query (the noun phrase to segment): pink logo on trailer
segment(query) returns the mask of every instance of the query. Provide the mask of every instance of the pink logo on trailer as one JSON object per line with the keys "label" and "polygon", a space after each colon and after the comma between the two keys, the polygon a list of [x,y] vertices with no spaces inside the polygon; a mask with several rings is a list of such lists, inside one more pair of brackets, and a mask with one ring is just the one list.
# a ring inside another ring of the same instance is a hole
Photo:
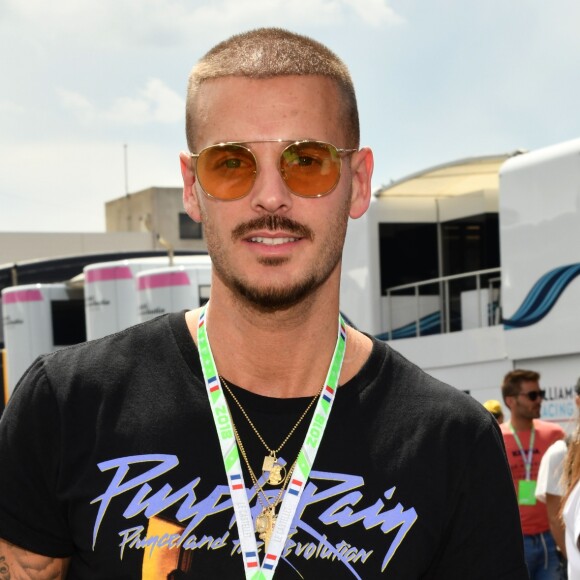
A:
{"label": "pink logo on trailer", "polygon": [[168,272],[141,276],[138,281],[138,289],[141,290],[169,287],[182,286],[190,286],[190,279],[186,272]]}
{"label": "pink logo on trailer", "polygon": [[43,300],[43,296],[40,290],[36,289],[27,289],[25,290],[19,290],[11,292],[5,292],[2,296],[2,303],[3,305],[27,302],[38,302]]}
{"label": "pink logo on trailer", "polygon": [[93,282],[108,281],[126,279],[134,278],[131,270],[128,266],[115,266],[111,267],[90,269],[86,271],[86,282],[93,283]]}

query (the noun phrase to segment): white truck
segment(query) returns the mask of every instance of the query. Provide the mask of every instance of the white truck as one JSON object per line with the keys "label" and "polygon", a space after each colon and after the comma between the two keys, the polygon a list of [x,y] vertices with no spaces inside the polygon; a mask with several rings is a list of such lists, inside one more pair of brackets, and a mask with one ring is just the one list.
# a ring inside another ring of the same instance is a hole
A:
{"label": "white truck", "polygon": [[[211,261],[208,255],[174,257],[170,266],[167,258],[143,258],[91,264],[84,268],[84,292],[87,340],[99,338],[151,318],[150,314],[160,314],[181,308],[192,308],[198,306],[207,292],[204,288],[209,285],[209,278],[211,270]],[[197,275],[199,270],[201,277],[198,284]],[[155,274],[155,269],[162,268],[161,272]],[[189,298],[189,304],[184,303]],[[182,270],[186,266],[188,271]]]}
{"label": "white truck", "polygon": [[[342,310],[357,327],[387,340],[398,351],[437,378],[471,394],[479,400],[501,399],[500,384],[505,373],[517,367],[541,372],[541,386],[548,392],[542,408],[542,418],[565,425],[575,418],[574,387],[580,375],[580,139],[537,150],[492,158],[471,159],[434,168],[400,181],[379,191],[368,214],[350,228],[343,264]],[[401,252],[405,258],[400,268],[392,268]]]}
{"label": "white truck", "polygon": [[208,300],[211,272],[211,261],[208,255],[176,256],[171,260],[167,257],[146,257],[94,263],[85,267],[82,275],[71,281],[48,284],[42,283],[7,287],[2,292],[2,311],[5,348],[3,353],[4,385],[4,401],[7,401],[20,377],[37,356],[75,343],[102,337],[166,312],[196,307]]}

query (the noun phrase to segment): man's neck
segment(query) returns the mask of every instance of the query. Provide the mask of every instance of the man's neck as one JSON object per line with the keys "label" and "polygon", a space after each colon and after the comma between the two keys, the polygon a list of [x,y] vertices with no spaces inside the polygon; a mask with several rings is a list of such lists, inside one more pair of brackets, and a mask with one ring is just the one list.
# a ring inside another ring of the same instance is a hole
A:
{"label": "man's neck", "polygon": [[[292,308],[268,313],[258,311],[236,300],[230,293],[212,289],[212,295],[207,314],[208,335],[218,372],[227,380],[245,389],[260,394],[280,398],[312,396],[318,393],[326,377],[336,343],[338,330],[338,293],[320,293]],[[347,350],[340,384],[352,377],[360,368],[370,352],[370,340],[354,330],[348,329]],[[198,313],[194,311],[188,315],[188,324],[194,338]]]}
{"label": "man's neck", "polygon": [[515,416],[511,415],[510,422],[516,432],[521,431],[531,430],[533,426],[533,419]]}

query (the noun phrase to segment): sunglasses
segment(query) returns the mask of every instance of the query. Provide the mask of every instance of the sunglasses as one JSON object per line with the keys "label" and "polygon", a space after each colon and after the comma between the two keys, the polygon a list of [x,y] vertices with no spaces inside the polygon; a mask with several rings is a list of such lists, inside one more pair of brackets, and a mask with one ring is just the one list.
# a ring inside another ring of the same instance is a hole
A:
{"label": "sunglasses", "polygon": [[539,390],[537,391],[533,391],[525,393],[519,393],[518,396],[527,396],[530,401],[535,401],[539,398],[540,398],[544,399],[546,394],[546,390]]}
{"label": "sunglasses", "polygon": [[195,171],[198,182],[206,194],[214,198],[227,201],[241,199],[250,192],[254,184],[258,170],[258,162],[256,156],[248,146],[248,143],[290,143],[281,151],[278,169],[288,189],[297,196],[314,198],[326,195],[335,189],[340,179],[343,156],[354,153],[358,149],[349,149],[339,148],[329,143],[307,139],[295,141],[277,139],[271,140],[244,142],[226,142],[209,146],[196,153],[190,153],[191,158],[196,160]]}

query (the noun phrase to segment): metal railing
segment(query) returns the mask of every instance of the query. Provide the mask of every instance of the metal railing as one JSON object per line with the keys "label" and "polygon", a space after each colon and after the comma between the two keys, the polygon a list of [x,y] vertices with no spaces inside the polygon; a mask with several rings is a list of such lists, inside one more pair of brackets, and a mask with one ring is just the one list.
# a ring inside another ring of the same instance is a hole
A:
{"label": "metal railing", "polygon": [[[462,279],[475,278],[475,288],[477,295],[478,327],[483,325],[481,296],[482,278],[501,273],[501,267],[488,269],[430,279],[418,282],[391,287],[385,290],[387,295],[390,328],[388,332],[388,340],[392,338],[393,330],[393,307],[392,303],[393,293],[413,289],[416,300],[416,313],[415,320],[416,336],[421,336],[420,287],[427,286],[439,285],[439,290],[441,321],[445,323],[440,325],[441,333],[449,333],[451,329],[451,310],[450,305],[451,295],[448,283]],[[498,284],[497,288],[500,290],[499,284],[501,280],[500,276],[487,278],[487,286],[492,297],[494,285]],[[490,319],[493,313],[488,310],[488,323],[499,324],[499,318]],[[499,293],[497,314],[501,313],[501,290]]]}

